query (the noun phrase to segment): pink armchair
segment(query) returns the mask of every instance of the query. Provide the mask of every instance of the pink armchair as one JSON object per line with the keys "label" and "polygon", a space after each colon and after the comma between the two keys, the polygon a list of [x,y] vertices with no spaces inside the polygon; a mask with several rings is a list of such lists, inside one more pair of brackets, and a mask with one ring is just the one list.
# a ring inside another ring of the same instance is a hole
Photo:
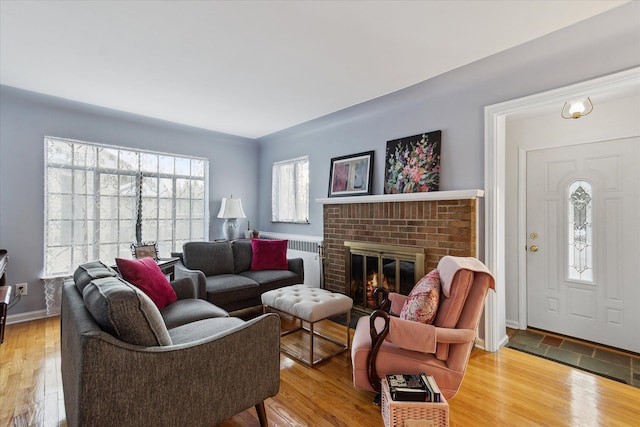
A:
{"label": "pink armchair", "polygon": [[397,318],[407,297],[396,293],[388,293],[380,304],[383,309],[390,309],[391,315],[380,309],[373,312],[370,317],[359,318],[352,345],[353,383],[358,388],[380,392],[380,378],[387,374],[404,374],[424,372],[434,376],[446,399],[454,397],[462,381],[477,332],[477,327],[483,311],[485,298],[490,288],[494,290],[494,280],[488,269],[478,259],[444,256],[438,265],[442,286],[439,306],[434,324],[426,324]]}

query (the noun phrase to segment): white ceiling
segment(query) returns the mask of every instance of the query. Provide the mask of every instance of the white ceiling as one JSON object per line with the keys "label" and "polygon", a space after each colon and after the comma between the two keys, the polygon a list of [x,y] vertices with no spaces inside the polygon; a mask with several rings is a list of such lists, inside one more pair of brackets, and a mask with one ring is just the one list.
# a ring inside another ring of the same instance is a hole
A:
{"label": "white ceiling", "polygon": [[257,138],[406,87],[573,24],[628,2],[611,0],[531,1],[237,1],[30,1],[0,0],[0,84],[175,122],[251,138]]}

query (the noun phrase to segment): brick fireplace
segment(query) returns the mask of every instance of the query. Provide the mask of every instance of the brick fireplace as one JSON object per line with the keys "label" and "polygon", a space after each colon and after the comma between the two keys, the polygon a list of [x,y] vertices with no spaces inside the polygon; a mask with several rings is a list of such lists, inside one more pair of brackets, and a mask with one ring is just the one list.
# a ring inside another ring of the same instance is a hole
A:
{"label": "brick fireplace", "polygon": [[464,190],[400,195],[386,195],[317,199],[316,202],[323,204],[324,244],[324,284],[326,289],[349,295],[350,279],[346,277],[345,259],[346,253],[345,242],[362,242],[419,248],[425,251],[424,272],[435,269],[440,258],[446,255],[461,256],[477,256],[477,220],[478,198],[483,196],[483,190]]}

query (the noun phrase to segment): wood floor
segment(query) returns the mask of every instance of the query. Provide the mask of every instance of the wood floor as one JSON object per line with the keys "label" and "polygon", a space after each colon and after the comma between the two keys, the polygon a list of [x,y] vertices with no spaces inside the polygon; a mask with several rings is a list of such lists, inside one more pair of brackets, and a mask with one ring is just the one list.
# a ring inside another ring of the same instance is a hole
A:
{"label": "wood floor", "polygon": [[[504,347],[497,354],[474,350],[460,392],[449,401],[451,426],[534,426],[640,426],[640,389],[629,386]],[[6,326],[5,344],[0,345],[0,426],[66,426],[60,374],[59,318],[46,319]],[[383,426],[380,409],[372,404],[373,393],[353,389],[349,353],[345,352],[312,369],[281,355],[281,387],[278,396],[266,401],[266,411],[271,426]],[[222,423],[221,427],[259,426],[254,408],[252,408]],[[329,321],[319,322],[316,329],[338,339],[344,339],[344,327]],[[283,338],[283,344],[306,349],[306,336],[297,334]],[[316,345],[320,352],[330,350],[318,341]]]}

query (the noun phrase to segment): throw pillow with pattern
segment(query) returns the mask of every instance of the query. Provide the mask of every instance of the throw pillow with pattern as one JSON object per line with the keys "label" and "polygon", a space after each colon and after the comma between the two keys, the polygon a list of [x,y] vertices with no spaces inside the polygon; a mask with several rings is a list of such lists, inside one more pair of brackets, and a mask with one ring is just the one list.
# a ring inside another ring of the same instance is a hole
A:
{"label": "throw pillow with pattern", "polygon": [[412,290],[404,303],[399,318],[427,324],[431,324],[435,319],[438,307],[441,287],[440,282],[440,278],[438,270],[434,270],[419,280]]}

